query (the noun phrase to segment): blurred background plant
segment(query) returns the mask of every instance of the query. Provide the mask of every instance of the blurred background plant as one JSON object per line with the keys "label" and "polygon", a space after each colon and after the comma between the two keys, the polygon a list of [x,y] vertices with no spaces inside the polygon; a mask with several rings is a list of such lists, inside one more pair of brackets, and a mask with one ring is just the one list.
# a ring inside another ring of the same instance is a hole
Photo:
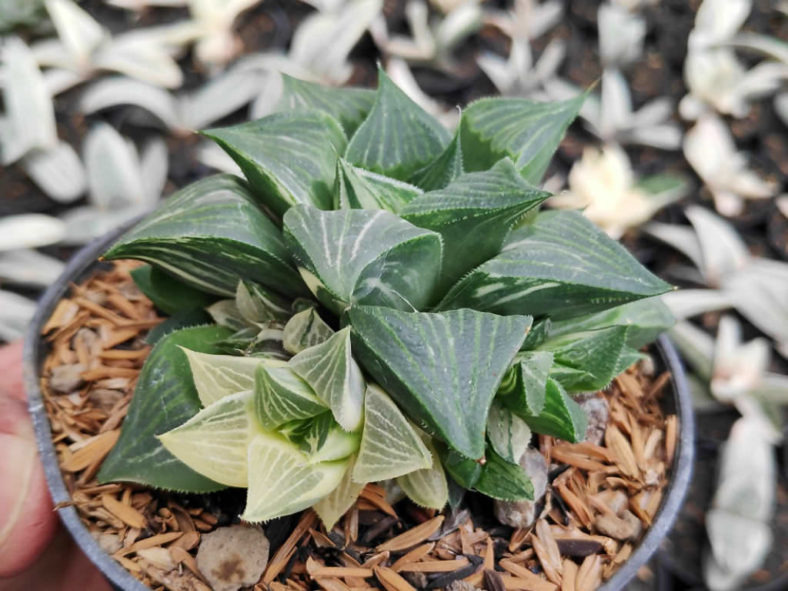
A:
{"label": "blurred background plant", "polygon": [[[238,171],[226,155],[192,131],[259,117],[276,111],[284,74],[334,85],[374,85],[377,62],[418,103],[453,128],[461,105],[494,92],[519,100],[559,99],[587,91],[580,121],[571,127],[544,185],[556,193],[549,206],[581,210],[658,273],[683,288],[664,299],[681,321],[672,333],[690,367],[701,417],[701,440],[721,467],[716,478],[699,468],[697,502],[701,509],[700,529],[688,537],[699,548],[708,539],[709,551],[704,559],[677,545],[672,555],[695,563],[681,573],[689,584],[721,589],[748,587],[788,559],[788,499],[785,443],[779,426],[788,393],[788,188],[788,5],[770,0],[606,0],[597,3],[539,0],[0,0],[0,341],[19,338],[33,313],[36,294],[56,278],[74,247],[150,209],[160,197],[213,170]],[[730,418],[719,438],[709,439],[704,420],[718,412]],[[747,542],[740,546],[722,533],[740,526]],[[749,446],[756,462],[736,469]],[[694,516],[687,511],[679,521],[689,524]],[[719,482],[712,504],[711,482]]]}

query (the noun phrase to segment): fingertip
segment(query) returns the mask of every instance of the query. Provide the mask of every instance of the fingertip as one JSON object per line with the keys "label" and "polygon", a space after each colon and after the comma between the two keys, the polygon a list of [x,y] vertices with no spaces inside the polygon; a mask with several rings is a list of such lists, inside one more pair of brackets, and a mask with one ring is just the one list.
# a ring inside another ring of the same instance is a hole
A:
{"label": "fingertip", "polygon": [[23,374],[22,370],[23,352],[23,341],[19,340],[7,345],[0,347],[0,397],[5,396],[23,401],[27,400],[23,384]]}

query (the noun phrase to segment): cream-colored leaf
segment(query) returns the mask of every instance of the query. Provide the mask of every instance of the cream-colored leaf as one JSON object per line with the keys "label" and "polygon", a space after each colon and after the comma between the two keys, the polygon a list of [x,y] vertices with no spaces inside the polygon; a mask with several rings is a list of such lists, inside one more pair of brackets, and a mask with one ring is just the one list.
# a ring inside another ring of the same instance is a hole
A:
{"label": "cream-colored leaf", "polygon": [[339,485],[328,495],[316,503],[313,507],[325,526],[326,530],[330,532],[339,519],[346,513],[354,503],[365,486],[365,483],[358,483],[354,482],[351,476],[352,472],[352,460],[351,464],[348,468]]}

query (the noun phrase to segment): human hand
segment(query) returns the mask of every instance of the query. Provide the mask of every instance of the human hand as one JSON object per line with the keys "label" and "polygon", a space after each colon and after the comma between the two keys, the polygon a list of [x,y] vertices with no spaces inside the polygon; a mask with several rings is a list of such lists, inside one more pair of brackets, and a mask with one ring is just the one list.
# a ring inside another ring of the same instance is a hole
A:
{"label": "human hand", "polygon": [[22,342],[0,348],[0,591],[34,590],[39,591],[109,591],[109,585],[100,573],[79,550],[60,525],[49,495],[42,466],[39,460],[33,428],[27,409],[22,379]]}

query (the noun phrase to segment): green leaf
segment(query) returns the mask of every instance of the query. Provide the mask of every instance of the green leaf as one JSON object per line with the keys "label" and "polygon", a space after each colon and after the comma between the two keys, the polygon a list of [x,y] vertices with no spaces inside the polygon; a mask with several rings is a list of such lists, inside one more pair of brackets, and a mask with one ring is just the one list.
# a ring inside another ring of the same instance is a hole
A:
{"label": "green leaf", "polygon": [[465,489],[472,490],[481,476],[483,465],[482,461],[471,459],[444,444],[436,446],[440,454],[442,464],[454,481]]}
{"label": "green leaf", "polygon": [[243,182],[230,175],[216,175],[196,182],[178,191],[116,242],[105,255],[105,259],[133,258],[151,263],[201,291],[233,297],[240,279],[261,283],[289,297],[304,294],[304,286],[290,262],[290,258],[279,230],[259,208]]}
{"label": "green leaf", "polygon": [[351,353],[350,327],[346,327],[333,335],[322,343],[304,350],[292,358],[289,363],[291,368],[313,389],[316,394],[331,410],[337,422],[347,431],[354,431],[361,425],[365,384],[360,370]]}
{"label": "green leaf", "polygon": [[254,382],[255,402],[255,412],[258,420],[265,429],[273,430],[290,421],[310,418],[319,415],[327,410],[327,406],[301,378],[288,366],[274,367],[259,364],[256,369]]}
{"label": "green leaf", "polygon": [[354,351],[364,367],[414,420],[431,434],[439,436],[469,458],[480,458],[484,451],[484,434],[489,407],[506,369],[525,338],[531,318],[519,316],[503,317],[471,310],[459,310],[442,313],[410,313],[379,307],[362,306],[350,308],[348,315],[353,331]]}
{"label": "green leaf", "polygon": [[278,110],[283,111],[307,110],[314,109],[326,112],[340,122],[347,136],[351,137],[357,128],[367,116],[375,100],[375,91],[370,89],[349,87],[332,87],[306,81],[282,74],[283,84],[283,92],[278,104]]}
{"label": "green leaf", "polygon": [[534,495],[533,486],[529,478],[521,466],[517,463],[508,462],[496,453],[492,448],[488,448],[485,463],[480,476],[474,487],[476,491],[495,499],[506,501],[514,501],[533,500]]}
{"label": "green leaf", "polygon": [[438,308],[445,309],[467,307],[503,314],[549,315],[552,319],[561,319],[601,311],[627,302],[660,294],[672,289],[669,285],[649,272],[619,244],[611,239],[577,211],[547,211],[539,214],[534,223],[514,230],[501,253],[473,270],[451,289]]}
{"label": "green leaf", "polygon": [[194,492],[216,491],[221,485],[199,474],[178,460],[162,446],[156,436],[176,428],[198,413],[200,409],[200,401],[192,380],[186,356],[181,347],[205,353],[214,353],[217,349],[217,343],[229,335],[228,329],[215,326],[203,326],[179,330],[162,337],[151,351],[140,374],[128,413],[124,421],[120,438],[104,461],[98,475],[99,482],[126,481],[163,489]]}
{"label": "green leaf", "polygon": [[198,309],[188,309],[181,312],[178,312],[167,318],[164,321],[150,329],[145,338],[145,342],[150,345],[154,345],[162,338],[170,333],[183,328],[199,326],[205,325],[210,323],[211,318],[205,311]]}
{"label": "green leaf", "polygon": [[414,173],[409,182],[427,191],[442,189],[458,177],[464,172],[462,151],[459,128],[453,138],[441,154],[423,168]]}
{"label": "green leaf", "polygon": [[210,305],[216,298],[214,296],[198,290],[174,278],[170,275],[150,265],[144,265],[130,271],[133,280],[142,293],[151,300],[158,309],[168,315],[172,315],[190,309],[199,309]]}
{"label": "green leaf", "polygon": [[255,386],[255,375],[258,367],[263,366],[277,367],[287,365],[281,361],[252,357],[208,354],[182,347],[188,361],[192,379],[196,388],[201,404],[206,407],[224,397],[244,391],[252,391]]}
{"label": "green leaf", "polygon": [[239,281],[236,290],[235,301],[237,309],[246,322],[250,324],[283,323],[291,316],[290,305],[288,300],[257,284],[246,281]]}
{"label": "green leaf", "polygon": [[445,472],[438,458],[438,453],[428,438],[422,438],[434,460],[431,467],[414,471],[399,477],[396,481],[411,501],[422,507],[442,510],[448,501],[448,484]]}
{"label": "green leaf", "polygon": [[246,507],[241,517],[244,521],[253,522],[265,521],[297,512],[310,507],[333,491],[341,482],[349,466],[349,460],[311,464],[307,456],[294,445],[278,435],[261,433],[256,435],[250,442],[248,454],[249,468],[249,482]]}
{"label": "green leaf", "polygon": [[415,172],[429,163],[442,152],[450,140],[449,132],[436,120],[415,103],[380,69],[379,74],[379,83],[374,104],[367,118],[356,131],[348,145],[345,158],[355,165],[405,181]]}
{"label": "green leaf", "polygon": [[240,167],[256,194],[268,208],[280,217],[293,205],[300,203],[309,203],[324,209],[330,209],[333,201],[332,193],[338,155],[344,152],[347,140],[341,127],[334,118],[320,111],[300,111],[288,113],[276,113],[257,120],[229,127],[212,129],[203,133],[221,146]]}
{"label": "green leaf", "polygon": [[319,301],[338,315],[352,303],[359,303],[409,309],[418,309],[426,305],[430,299],[440,270],[442,248],[440,235],[418,228],[386,211],[346,210],[326,212],[307,206],[299,206],[291,209],[284,218],[284,231],[286,239],[304,280]]}
{"label": "green leaf", "polygon": [[294,355],[306,349],[324,342],[334,334],[334,330],[325,323],[314,308],[311,307],[295,314],[288,320],[283,329],[283,345],[285,350]]}
{"label": "green leaf", "polygon": [[550,338],[560,337],[569,334],[615,326],[624,326],[628,328],[626,338],[627,344],[633,348],[638,349],[654,341],[658,335],[674,326],[675,318],[667,306],[662,302],[661,298],[656,297],[635,301],[600,312],[563,320],[552,322],[549,329]]}
{"label": "green leaf", "polygon": [[282,426],[277,430],[308,456],[310,463],[315,463],[345,459],[359,450],[361,436],[360,432],[347,432],[336,422],[330,412],[325,411],[316,416],[305,420],[296,420]]}
{"label": "green leaf", "polygon": [[514,414],[507,408],[495,402],[491,405],[487,426],[487,436],[493,449],[505,460],[517,464],[530,443],[531,437],[531,430],[522,419]]}
{"label": "green leaf", "polygon": [[631,350],[626,346],[627,326],[614,326],[608,328],[565,335],[548,339],[540,348],[553,353],[554,363],[550,375],[560,383],[568,392],[578,392],[595,391],[605,388],[618,373],[619,359]]}
{"label": "green leaf", "polygon": [[369,385],[366,392],[364,426],[361,443],[353,473],[353,479],[359,483],[374,482],[394,478],[417,470],[430,468],[432,464],[432,457],[418,433],[387,394],[375,385]]}
{"label": "green leaf", "polygon": [[227,486],[246,487],[248,483],[247,472],[247,449],[252,436],[260,430],[253,419],[253,395],[251,391],[244,391],[221,399],[202,410],[182,425],[159,436],[159,440],[166,449],[183,463],[204,476]]}
{"label": "green leaf", "polygon": [[443,263],[439,292],[443,293],[463,275],[473,268],[499,253],[510,228],[527,212],[548,198],[550,194],[529,185],[518,174],[510,160],[504,158],[489,170],[464,174],[456,179],[443,189],[426,193],[410,202],[400,213],[401,217],[419,227],[435,231],[442,235],[445,255]]}
{"label": "green leaf", "polygon": [[507,373],[497,393],[497,398],[508,408],[521,415],[537,415],[544,409],[546,384],[553,361],[553,353],[546,351],[525,351],[517,354],[514,364]]}
{"label": "green leaf", "polygon": [[407,183],[356,167],[340,157],[337,168],[334,209],[383,209],[396,213],[409,202],[423,193],[421,189]]}
{"label": "green leaf", "polygon": [[564,102],[539,102],[516,98],[484,98],[470,104],[462,113],[460,129],[465,171],[487,170],[503,157],[510,157],[524,179],[534,184],[538,184],[568,127],[577,115],[586,96],[585,94]]}
{"label": "green leaf", "polygon": [[547,380],[545,405],[542,411],[536,416],[530,416],[524,413],[520,414],[533,432],[552,436],[572,442],[582,441],[585,436],[587,425],[587,417],[582,408],[570,397],[556,380],[551,378]]}
{"label": "green leaf", "polygon": [[320,518],[324,525],[327,532],[330,532],[339,520],[350,508],[355,502],[361,492],[365,488],[365,483],[357,483],[352,478],[353,464],[351,459],[351,464],[337,487],[328,495],[316,503],[313,508]]}
{"label": "green leaf", "polygon": [[523,350],[529,350],[537,348],[540,345],[546,340],[549,334],[553,323],[550,318],[545,317],[535,321],[530,330],[522,347]]}

